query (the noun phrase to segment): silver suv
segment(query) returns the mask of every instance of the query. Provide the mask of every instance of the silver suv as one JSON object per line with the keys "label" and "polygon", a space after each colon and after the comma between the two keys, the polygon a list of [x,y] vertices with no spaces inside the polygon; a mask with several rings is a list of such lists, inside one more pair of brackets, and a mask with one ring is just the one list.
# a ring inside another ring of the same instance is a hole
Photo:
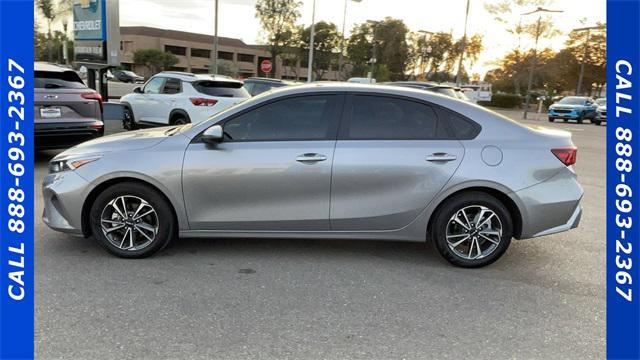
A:
{"label": "silver suv", "polygon": [[514,238],[523,239],[565,231],[578,226],[581,214],[580,202],[583,192],[572,166],[577,155],[568,132],[526,127],[468,102],[419,90],[353,84],[314,84],[275,90],[231,108],[201,123],[123,133],[79,145],[54,157],[43,185],[45,203],[44,222],[54,229],[93,237],[107,250],[121,257],[137,258],[149,256],[179,237],[259,237],[384,239],[403,241],[433,241],[441,254],[453,264],[466,267],[484,266],[500,258]]}

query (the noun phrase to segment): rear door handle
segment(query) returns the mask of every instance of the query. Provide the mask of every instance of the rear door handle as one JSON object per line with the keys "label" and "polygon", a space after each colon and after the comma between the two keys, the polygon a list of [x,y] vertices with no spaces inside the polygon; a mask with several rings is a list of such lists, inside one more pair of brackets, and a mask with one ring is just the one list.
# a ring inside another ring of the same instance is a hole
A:
{"label": "rear door handle", "polygon": [[454,154],[450,154],[442,152],[437,152],[439,153],[434,153],[426,157],[426,161],[435,162],[444,162],[453,161],[457,159],[457,156]]}
{"label": "rear door handle", "polygon": [[296,157],[296,161],[304,163],[311,163],[328,160],[327,159],[325,155],[314,153],[305,153]]}

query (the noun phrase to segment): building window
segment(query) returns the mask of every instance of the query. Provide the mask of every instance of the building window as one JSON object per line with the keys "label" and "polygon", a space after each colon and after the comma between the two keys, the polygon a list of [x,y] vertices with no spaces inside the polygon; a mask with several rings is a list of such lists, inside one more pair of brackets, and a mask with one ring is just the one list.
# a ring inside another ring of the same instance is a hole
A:
{"label": "building window", "polygon": [[254,55],[250,54],[238,54],[238,61],[241,62],[248,62],[253,63],[254,61]]}
{"label": "building window", "polygon": [[231,52],[218,51],[218,59],[221,59],[233,61],[233,53]]}
{"label": "building window", "polygon": [[203,49],[191,48],[191,56],[193,57],[206,58],[210,58],[211,54],[211,50]]}
{"label": "building window", "polygon": [[186,47],[175,46],[169,45],[165,45],[165,52],[170,53],[176,55],[186,56]]}

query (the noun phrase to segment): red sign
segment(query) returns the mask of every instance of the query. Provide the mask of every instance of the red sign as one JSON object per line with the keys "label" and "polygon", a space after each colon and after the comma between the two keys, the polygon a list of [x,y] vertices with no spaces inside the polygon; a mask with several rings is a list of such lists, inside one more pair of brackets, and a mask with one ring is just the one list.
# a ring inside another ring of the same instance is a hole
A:
{"label": "red sign", "polygon": [[260,65],[260,68],[262,72],[267,73],[271,72],[272,68],[272,64],[270,60],[266,59],[262,61]]}

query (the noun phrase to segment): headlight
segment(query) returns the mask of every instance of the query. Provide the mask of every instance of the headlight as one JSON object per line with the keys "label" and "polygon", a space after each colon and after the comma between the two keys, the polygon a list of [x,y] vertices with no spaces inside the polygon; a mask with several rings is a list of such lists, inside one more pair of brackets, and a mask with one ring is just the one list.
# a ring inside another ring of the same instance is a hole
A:
{"label": "headlight", "polygon": [[51,174],[70,170],[74,170],[84,165],[99,159],[99,157],[91,157],[93,158],[75,159],[68,159],[58,160],[54,159],[50,162],[49,167],[49,173]]}

